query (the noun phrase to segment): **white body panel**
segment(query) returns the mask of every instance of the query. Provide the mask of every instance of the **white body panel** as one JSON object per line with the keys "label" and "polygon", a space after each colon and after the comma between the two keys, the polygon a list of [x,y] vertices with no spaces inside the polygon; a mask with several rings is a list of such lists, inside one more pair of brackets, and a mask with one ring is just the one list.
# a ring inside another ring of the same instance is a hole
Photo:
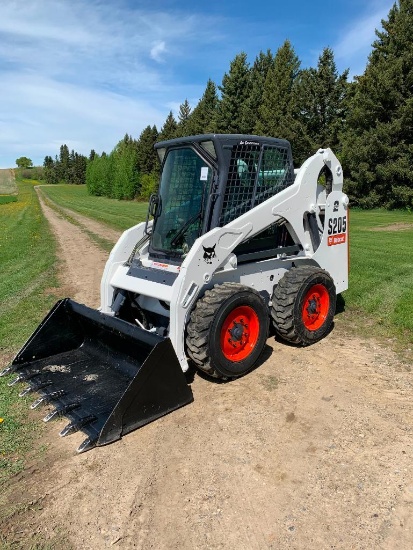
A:
{"label": "white body panel", "polygon": [[[320,150],[308,159],[299,170],[292,185],[223,227],[216,228],[197,239],[182,264],[177,277],[171,285],[151,282],[127,275],[128,267],[124,265],[137,243],[144,238],[144,224],[140,224],[124,232],[112,251],[105,268],[101,286],[101,311],[110,314],[114,288],[125,289],[145,297],[149,305],[152,299],[152,311],[159,309],[159,300],[170,303],[170,320],[169,335],[184,373],[188,368],[184,343],[185,328],[191,310],[198,296],[213,285],[226,281],[242,282],[271,297],[273,288],[287,270],[301,262],[318,265],[329,273],[333,279],[338,293],[346,290],[348,281],[348,199],[342,192],[343,178],[340,163],[330,149]],[[286,258],[279,257],[262,261],[257,261],[238,266],[233,251],[237,245],[262,231],[280,219],[285,220],[297,243],[301,243],[303,249],[297,256]],[[324,228],[319,246],[314,249],[310,233],[303,222],[303,216],[307,213],[315,213],[320,227],[320,214],[325,214]],[[332,190],[326,199],[325,189],[317,184],[319,174],[324,165],[328,166],[333,176]],[[215,254],[206,260],[204,248],[214,248]],[[145,259],[145,246],[142,242],[141,255]]]}

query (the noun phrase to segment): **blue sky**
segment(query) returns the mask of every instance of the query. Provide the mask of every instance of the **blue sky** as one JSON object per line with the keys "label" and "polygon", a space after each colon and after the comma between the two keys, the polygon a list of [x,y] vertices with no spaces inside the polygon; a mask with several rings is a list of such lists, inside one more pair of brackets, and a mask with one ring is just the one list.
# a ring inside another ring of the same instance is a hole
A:
{"label": "blue sky", "polygon": [[260,50],[276,50],[288,37],[304,67],[315,66],[322,49],[327,46],[333,48],[339,72],[349,67],[351,76],[363,73],[375,32],[393,4],[391,0],[325,0],[319,3],[300,0],[279,1],[211,0],[204,2],[198,0],[130,1],[124,0],[0,0],[0,167],[12,167],[19,156],[29,156],[35,164],[42,164],[45,155],[56,155],[62,143],[88,156],[90,149],[110,151],[126,132],[137,138],[144,127],[155,123],[159,130],[171,108],[175,114],[186,97],[193,107],[203,93],[208,77],[220,84],[230,62],[238,52],[245,51],[251,64]]}

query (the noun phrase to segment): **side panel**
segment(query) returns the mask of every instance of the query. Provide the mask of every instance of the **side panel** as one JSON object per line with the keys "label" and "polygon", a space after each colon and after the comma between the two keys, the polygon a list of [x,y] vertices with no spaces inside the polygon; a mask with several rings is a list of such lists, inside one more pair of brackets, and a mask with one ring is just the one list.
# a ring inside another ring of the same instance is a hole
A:
{"label": "side panel", "polygon": [[108,315],[112,315],[113,313],[110,308],[113,298],[113,294],[114,288],[111,284],[111,280],[118,267],[122,267],[129,258],[136,244],[145,237],[145,223],[143,222],[125,231],[118,240],[111,252],[107,261],[101,280],[101,303],[100,310]]}
{"label": "side panel", "polygon": [[219,284],[226,282],[236,282],[254,288],[263,295],[267,302],[272,296],[274,286],[280,280],[287,270],[291,268],[292,264],[292,260],[273,259],[269,259],[264,261],[247,263],[239,265],[236,269],[215,273],[212,280],[212,285]]}
{"label": "side panel", "polygon": [[348,287],[348,241],[349,213],[347,197],[338,191],[333,191],[328,195],[325,210],[325,223],[324,230],[320,244],[313,256],[313,258],[322,268],[327,270],[333,278],[336,288],[337,294],[345,291]]}

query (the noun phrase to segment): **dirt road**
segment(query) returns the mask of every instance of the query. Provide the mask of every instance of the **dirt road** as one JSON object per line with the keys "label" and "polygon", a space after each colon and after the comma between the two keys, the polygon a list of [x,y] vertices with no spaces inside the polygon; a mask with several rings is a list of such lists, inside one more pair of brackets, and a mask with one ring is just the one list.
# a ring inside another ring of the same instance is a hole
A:
{"label": "dirt road", "polygon": [[[65,421],[44,426],[44,440],[49,444],[42,459],[34,462],[14,480],[8,503],[24,510],[1,529],[14,542],[28,537],[52,543],[58,548],[99,549],[115,547],[127,549],[293,549],[409,549],[413,547],[413,427],[412,372],[374,340],[349,337],[340,322],[324,341],[301,350],[269,338],[261,366],[244,378],[228,383],[216,384],[194,373],[192,384],[195,402],[125,437],[120,442],[77,456],[73,453],[83,436],[77,435],[62,439],[57,436]],[[99,279],[107,256],[86,235],[79,217],[75,226],[44,205],[44,210],[60,244],[62,282],[76,299],[94,307],[99,303]]]}

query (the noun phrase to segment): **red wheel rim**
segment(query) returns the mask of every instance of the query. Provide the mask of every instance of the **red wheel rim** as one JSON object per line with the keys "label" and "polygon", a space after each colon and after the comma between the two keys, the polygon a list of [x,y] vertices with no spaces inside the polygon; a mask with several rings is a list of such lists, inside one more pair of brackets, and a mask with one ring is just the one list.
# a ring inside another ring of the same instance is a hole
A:
{"label": "red wheel rim", "polygon": [[316,331],[322,326],[329,312],[330,300],[329,294],[325,286],[317,284],[312,286],[306,294],[304,299],[302,311],[302,319],[306,328],[311,331]]}
{"label": "red wheel rim", "polygon": [[222,352],[225,358],[231,361],[240,361],[248,357],[252,352],[258,340],[260,324],[256,312],[250,306],[240,306],[231,311],[225,319],[221,329],[220,339]]}

